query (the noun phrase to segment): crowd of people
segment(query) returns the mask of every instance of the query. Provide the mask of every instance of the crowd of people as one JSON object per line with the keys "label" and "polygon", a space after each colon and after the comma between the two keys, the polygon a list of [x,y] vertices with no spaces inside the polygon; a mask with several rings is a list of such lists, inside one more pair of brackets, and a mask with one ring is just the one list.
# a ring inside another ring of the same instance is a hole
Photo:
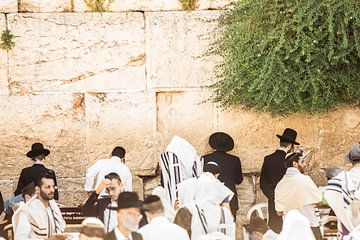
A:
{"label": "crowd of people", "polygon": [[[234,140],[227,133],[217,132],[210,136],[209,143],[214,152],[201,156],[189,142],[175,135],[160,157],[159,164],[161,172],[161,181],[151,194],[141,201],[138,194],[132,190],[132,174],[125,161],[126,150],[120,146],[114,148],[109,159],[98,160],[87,169],[84,190],[89,194],[82,207],[82,214],[86,217],[78,232],[66,232],[66,223],[59,207],[58,200],[64,197],[59,195],[55,172],[45,167],[44,161],[51,152],[40,143],[34,143],[27,155],[34,163],[31,167],[25,168],[21,171],[14,197],[4,202],[0,194],[0,210],[5,213],[5,221],[12,222],[13,240],[44,239],[50,240],[65,239],[158,240],[235,240],[236,218],[239,207],[236,186],[242,183],[243,177],[240,158],[227,153],[234,148]],[[360,239],[360,144],[354,145],[346,155],[345,160],[353,165],[350,170],[342,170],[329,179],[327,186],[321,190],[305,172],[310,152],[299,149],[295,151],[294,146],[300,144],[296,141],[297,133],[294,129],[287,128],[279,137],[279,146],[274,153],[265,156],[260,176],[260,187],[268,201],[268,219],[262,219],[254,215],[245,228],[251,240],[303,240],[324,239],[320,221],[318,207],[327,203],[338,219],[338,233],[345,239]]]}

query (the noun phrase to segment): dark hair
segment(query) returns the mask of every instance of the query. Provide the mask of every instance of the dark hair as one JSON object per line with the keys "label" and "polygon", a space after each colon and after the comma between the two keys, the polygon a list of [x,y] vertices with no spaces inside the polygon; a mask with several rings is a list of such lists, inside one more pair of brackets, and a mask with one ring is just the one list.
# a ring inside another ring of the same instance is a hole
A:
{"label": "dark hair", "polygon": [[23,199],[25,199],[25,195],[33,196],[35,193],[35,185],[33,181],[32,183],[31,183],[27,185],[23,188],[22,189],[22,195]]}
{"label": "dark hair", "polygon": [[293,167],[293,162],[298,162],[302,156],[302,152],[294,152],[292,153],[291,153],[286,157],[285,162],[285,166],[286,168]]}
{"label": "dark hair", "polygon": [[204,165],[203,170],[205,172],[209,172],[213,174],[213,175],[218,174],[222,173],[221,172],[221,170],[219,166],[214,162],[208,162],[208,163]]}
{"label": "dark hair", "polygon": [[125,157],[125,153],[126,153],[124,148],[122,147],[117,146],[117,147],[114,148],[111,154],[112,156],[116,156],[120,158],[124,158]]}
{"label": "dark hair", "polygon": [[153,214],[157,214],[162,213],[164,212],[164,208],[162,203],[159,197],[155,195],[151,195],[144,199],[143,203],[143,207],[145,211],[150,213]]}
{"label": "dark hair", "polygon": [[121,182],[121,178],[120,177],[117,173],[113,172],[110,173],[104,176],[105,179],[107,179],[111,180],[116,179],[120,182]]}
{"label": "dark hair", "polygon": [[37,177],[34,182],[34,185],[40,187],[42,186],[42,179],[44,178],[49,179],[53,179],[55,182],[54,174],[52,172],[48,171],[45,172]]}
{"label": "dark hair", "polygon": [[285,148],[291,145],[293,145],[293,143],[285,142],[280,141],[280,147],[285,147]]}
{"label": "dark hair", "polygon": [[93,237],[104,238],[106,233],[105,232],[104,228],[95,226],[83,226],[80,232],[82,234],[83,234],[88,237]]}

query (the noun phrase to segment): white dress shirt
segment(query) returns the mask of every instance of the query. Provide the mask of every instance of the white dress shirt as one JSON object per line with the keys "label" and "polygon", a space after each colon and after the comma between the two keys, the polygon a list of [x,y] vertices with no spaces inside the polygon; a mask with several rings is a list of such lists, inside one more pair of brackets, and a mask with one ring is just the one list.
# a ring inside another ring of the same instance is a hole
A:
{"label": "white dress shirt", "polygon": [[128,237],[125,237],[118,228],[117,226],[114,231],[115,232],[116,240],[132,240],[131,233],[130,234]]}
{"label": "white dress shirt", "polygon": [[151,219],[150,223],[144,226],[138,231],[142,236],[144,240],[170,240],[168,239],[175,240],[189,240],[189,237],[187,231],[181,227],[173,223],[169,222],[167,218],[164,216],[159,216],[152,219]]}
{"label": "white dress shirt", "polygon": [[85,191],[89,192],[94,190],[93,186],[95,178],[96,178],[95,190],[99,185],[106,175],[112,172],[116,173],[120,176],[121,180],[124,185],[126,191],[132,191],[132,177],[131,173],[129,169],[126,165],[122,163],[120,157],[113,156],[109,159],[104,159],[96,161],[87,171],[86,176]]}
{"label": "white dress shirt", "polygon": [[[111,210],[107,208],[106,208],[104,212],[104,223],[106,232],[111,232],[118,224],[117,215],[117,211]],[[111,203],[111,207],[117,207],[117,203],[116,201],[112,201]]]}

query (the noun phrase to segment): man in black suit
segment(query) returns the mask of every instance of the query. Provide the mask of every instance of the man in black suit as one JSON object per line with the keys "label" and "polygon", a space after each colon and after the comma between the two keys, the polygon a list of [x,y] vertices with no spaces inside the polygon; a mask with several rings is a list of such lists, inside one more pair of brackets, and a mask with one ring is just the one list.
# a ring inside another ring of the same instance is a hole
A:
{"label": "man in black suit", "polygon": [[[117,202],[119,194],[123,191],[124,187],[118,174],[113,172],[105,176],[104,178],[96,189],[96,190],[92,192],[83,207],[83,215],[87,217],[96,217],[100,219],[104,223],[106,232],[111,232],[117,224],[117,215],[115,211],[107,209],[110,206],[117,207]],[[109,196],[104,196],[99,198],[100,192],[101,194],[105,188]]]}
{"label": "man in black suit", "polygon": [[137,233],[138,228],[140,220],[142,216],[140,212],[141,202],[136,192],[122,192],[118,197],[118,203],[116,208],[112,207],[109,209],[117,211],[118,225],[111,232],[106,235],[104,239],[107,240],[130,239],[135,240],[143,240],[141,234]]}
{"label": "man in black suit", "polygon": [[265,196],[268,198],[269,227],[276,233],[280,233],[282,226],[282,217],[278,216],[275,210],[274,195],[275,188],[279,181],[282,179],[286,172],[285,161],[286,154],[293,151],[295,145],[300,145],[296,142],[297,132],[290,128],[286,128],[282,135],[276,135],[280,140],[280,147],[273,153],[265,157],[264,160],[261,171],[260,180],[260,187]]}
{"label": "man in black suit", "polygon": [[45,173],[48,173],[54,180],[56,189],[55,192],[54,199],[58,200],[59,198],[55,173],[54,171],[49,169],[45,167],[43,161],[44,161],[46,156],[50,154],[49,150],[44,148],[43,144],[39,143],[34,143],[31,148],[31,152],[30,150],[26,155],[35,163],[30,167],[29,167],[22,169],[19,179],[17,187],[14,193],[15,197],[22,193],[22,189],[29,184],[34,182],[37,178]]}
{"label": "man in black suit", "polygon": [[225,133],[221,132],[216,132],[210,136],[209,141],[210,146],[215,150],[213,153],[209,154],[203,156],[204,160],[204,165],[209,162],[216,162],[221,170],[219,180],[225,184],[234,194],[234,195],[230,202],[230,206],[235,222],[236,218],[236,212],[239,208],[238,204],[238,200],[236,188],[236,185],[241,183],[243,180],[241,165],[241,161],[238,157],[231,155],[225,152],[231,151],[234,147],[234,142],[231,136]]}

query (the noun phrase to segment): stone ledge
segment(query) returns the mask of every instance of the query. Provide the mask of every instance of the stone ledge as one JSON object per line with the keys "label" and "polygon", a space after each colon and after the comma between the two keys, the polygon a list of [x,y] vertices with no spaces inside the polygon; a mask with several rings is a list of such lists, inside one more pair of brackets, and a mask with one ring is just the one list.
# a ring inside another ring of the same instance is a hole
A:
{"label": "stone ledge", "polygon": [[17,0],[1,0],[0,3],[0,13],[11,13],[18,12],[18,4]]}

